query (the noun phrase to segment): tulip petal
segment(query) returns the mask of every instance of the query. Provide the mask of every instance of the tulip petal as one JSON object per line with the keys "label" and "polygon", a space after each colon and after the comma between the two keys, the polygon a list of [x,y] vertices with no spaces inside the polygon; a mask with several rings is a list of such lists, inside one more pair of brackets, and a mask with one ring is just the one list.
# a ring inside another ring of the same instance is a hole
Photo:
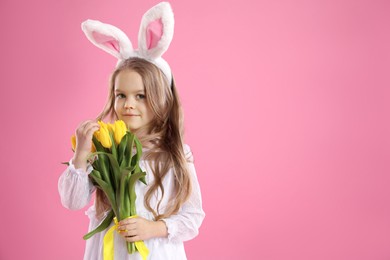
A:
{"label": "tulip petal", "polygon": [[121,120],[117,120],[116,122],[115,120],[114,127],[115,131],[114,132],[115,140],[116,144],[120,144],[120,143],[122,139],[125,135],[127,130],[126,124]]}
{"label": "tulip petal", "polygon": [[76,137],[77,136],[73,135],[71,137],[72,150],[75,151],[76,147]]}

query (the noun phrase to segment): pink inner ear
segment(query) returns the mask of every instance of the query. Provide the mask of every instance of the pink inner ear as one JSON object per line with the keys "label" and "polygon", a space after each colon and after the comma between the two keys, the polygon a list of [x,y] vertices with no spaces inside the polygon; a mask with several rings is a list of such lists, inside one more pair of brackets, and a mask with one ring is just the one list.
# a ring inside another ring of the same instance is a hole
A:
{"label": "pink inner ear", "polygon": [[114,38],[113,37],[98,33],[99,32],[94,31],[92,34],[96,42],[104,45],[110,49],[115,50],[113,51],[119,52],[120,50],[118,41]]}
{"label": "pink inner ear", "polygon": [[149,50],[153,48],[157,45],[163,34],[163,25],[161,19],[158,19],[148,24],[147,28],[146,29],[146,41],[147,47]]}

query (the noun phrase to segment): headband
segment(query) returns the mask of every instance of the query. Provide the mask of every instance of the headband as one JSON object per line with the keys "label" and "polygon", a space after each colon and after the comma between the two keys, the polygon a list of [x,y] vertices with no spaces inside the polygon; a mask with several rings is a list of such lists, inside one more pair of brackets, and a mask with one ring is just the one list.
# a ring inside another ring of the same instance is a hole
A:
{"label": "headband", "polygon": [[147,11],[142,18],[138,36],[138,49],[134,49],[131,42],[124,32],[114,26],[94,20],[87,20],[82,23],[82,29],[86,36],[93,44],[117,58],[118,60],[116,67],[120,65],[122,61],[132,57],[136,57],[144,59],[156,65],[164,74],[167,78],[170,85],[172,81],[172,73],[169,65],[161,56],[168,48],[172,40],[174,31],[174,16],[169,2],[161,2]]}

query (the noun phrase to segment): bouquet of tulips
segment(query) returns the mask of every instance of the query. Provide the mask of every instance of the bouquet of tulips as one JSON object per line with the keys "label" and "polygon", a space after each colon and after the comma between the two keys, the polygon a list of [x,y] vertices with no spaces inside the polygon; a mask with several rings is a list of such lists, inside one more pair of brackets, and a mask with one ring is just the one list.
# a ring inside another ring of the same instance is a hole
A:
{"label": "bouquet of tulips", "polygon": [[[110,125],[103,122],[99,121],[100,129],[93,134],[93,144],[91,156],[93,169],[89,176],[96,187],[104,192],[107,197],[112,209],[98,227],[84,236],[85,241],[95,234],[104,230],[108,227],[113,220],[116,222],[136,215],[136,207],[135,203],[136,199],[135,185],[138,180],[146,184],[145,177],[146,173],[141,170],[139,163],[142,153],[142,146],[140,142],[127,128],[123,121],[119,120]],[[127,242],[127,249],[130,254],[140,249],[137,244]],[[75,149],[75,138],[73,135],[72,140],[73,149]],[[143,248],[146,248],[142,241]]]}

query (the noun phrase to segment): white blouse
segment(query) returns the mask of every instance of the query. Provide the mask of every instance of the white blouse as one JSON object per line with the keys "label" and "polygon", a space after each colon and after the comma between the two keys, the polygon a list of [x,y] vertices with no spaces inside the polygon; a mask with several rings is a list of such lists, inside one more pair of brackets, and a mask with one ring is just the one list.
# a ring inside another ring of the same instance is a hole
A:
{"label": "white blouse", "polygon": [[[183,242],[192,239],[198,235],[198,230],[205,216],[202,206],[201,193],[196,173],[190,148],[186,145],[185,147],[186,157],[190,159],[188,165],[191,174],[192,184],[192,193],[189,199],[181,208],[178,213],[167,218],[163,219],[166,224],[168,231],[168,238],[154,238],[144,241],[150,252],[148,259],[153,260],[182,260],[187,259],[184,248]],[[95,188],[88,175],[92,170],[91,166],[88,167],[86,172],[81,169],[76,169],[71,161],[69,166],[59,178],[58,188],[61,199],[62,205],[67,208],[73,210],[77,210],[86,206],[90,201]],[[96,234],[86,241],[86,247],[84,256],[84,260],[103,260],[103,237],[107,231],[113,224],[112,222],[107,229],[101,232]],[[138,252],[131,254],[127,254],[126,241],[116,232],[114,232],[114,251],[115,259],[120,260],[143,260]],[[145,218],[149,220],[153,220],[153,214],[146,209],[144,205],[144,197],[149,187],[138,180],[135,187],[137,196],[136,203],[137,215]],[[160,205],[160,212],[164,212],[164,207],[166,207],[174,188],[174,176],[171,169],[163,180],[165,192],[163,199]],[[95,206],[94,204],[85,212],[90,220],[88,232],[96,228],[104,218],[97,220]],[[141,160],[140,165],[141,169],[146,172],[146,179],[147,183],[153,183],[154,177],[148,161]],[[161,196],[161,191],[158,190],[155,197],[151,199],[150,205],[156,210],[158,201]]]}

